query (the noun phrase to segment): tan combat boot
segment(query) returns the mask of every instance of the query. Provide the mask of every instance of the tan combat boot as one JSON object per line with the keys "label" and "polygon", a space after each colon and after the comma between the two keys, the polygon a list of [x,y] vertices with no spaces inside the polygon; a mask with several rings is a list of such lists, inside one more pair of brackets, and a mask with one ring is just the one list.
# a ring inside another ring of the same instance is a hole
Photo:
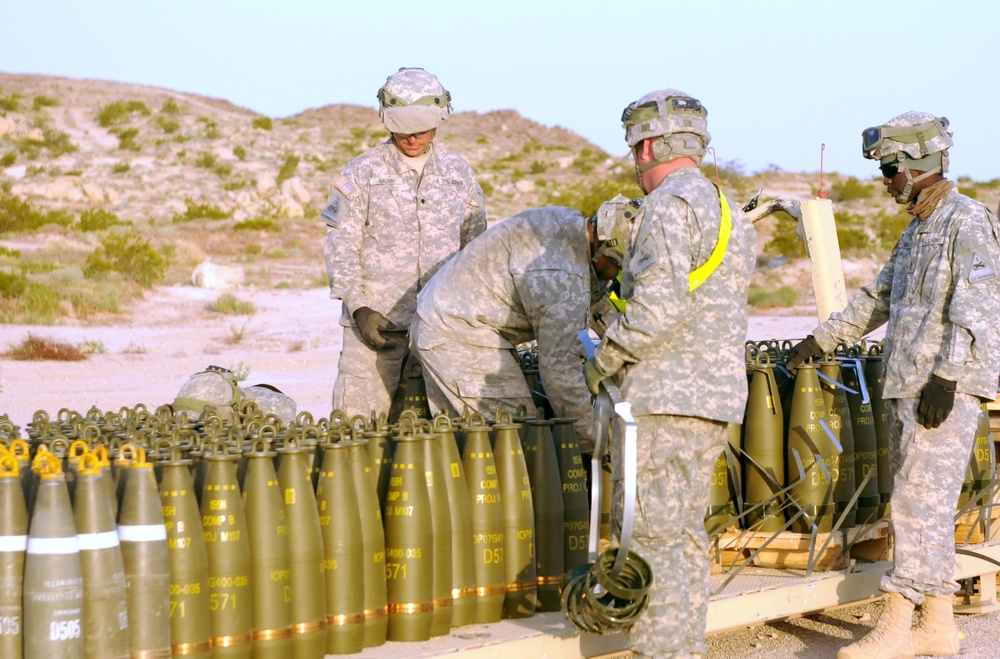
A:
{"label": "tan combat boot", "polygon": [[959,653],[960,641],[959,632],[954,621],[952,596],[926,596],[922,606],[919,621],[912,631],[915,654],[929,656],[951,656]]}
{"label": "tan combat boot", "polygon": [[837,659],[909,659],[915,656],[911,631],[912,617],[915,605],[899,593],[891,592],[883,598],[883,609],[874,629],[858,642],[840,649],[837,654]]}

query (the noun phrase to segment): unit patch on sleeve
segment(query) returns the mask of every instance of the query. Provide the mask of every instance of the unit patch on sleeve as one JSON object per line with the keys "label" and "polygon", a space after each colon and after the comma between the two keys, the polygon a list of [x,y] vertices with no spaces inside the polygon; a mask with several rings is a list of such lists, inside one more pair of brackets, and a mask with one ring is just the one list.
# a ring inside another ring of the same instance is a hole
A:
{"label": "unit patch on sleeve", "polygon": [[989,256],[985,252],[978,250],[973,250],[971,259],[968,279],[970,283],[975,283],[981,281],[990,279],[996,276],[996,269]]}

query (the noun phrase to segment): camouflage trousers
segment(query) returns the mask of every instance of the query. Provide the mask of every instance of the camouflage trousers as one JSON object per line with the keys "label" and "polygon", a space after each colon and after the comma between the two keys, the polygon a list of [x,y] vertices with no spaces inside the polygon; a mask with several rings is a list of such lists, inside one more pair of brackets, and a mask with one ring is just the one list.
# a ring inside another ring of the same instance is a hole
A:
{"label": "camouflage trousers", "polygon": [[[635,518],[630,549],[650,563],[654,577],[649,593],[649,604],[639,619],[627,632],[628,646],[636,657],[687,657],[706,653],[707,647],[704,638],[708,607],[710,570],[709,545],[704,520],[709,501],[710,474],[727,441],[727,423],[718,421],[670,415],[637,416],[637,484]],[[621,526],[624,501],[624,491],[621,441],[616,437],[612,450],[613,485],[614,493],[612,514],[617,533]]]}
{"label": "camouflage trousers", "polygon": [[516,354],[513,350],[467,345],[448,338],[439,340],[418,317],[411,325],[411,349],[419,359],[423,370],[428,400],[432,413],[443,412],[452,416],[462,415],[466,408],[491,419],[499,408],[513,415],[521,405],[531,415],[534,411],[534,403]]}
{"label": "camouflage trousers", "polygon": [[338,364],[338,372],[332,395],[332,409],[344,412],[349,418],[359,414],[367,417],[374,411],[379,414],[386,413],[390,423],[394,423],[402,410],[405,397],[405,379],[403,375],[410,363],[408,359],[410,355],[405,334],[393,333],[387,337],[396,342],[396,348],[381,350],[374,350],[364,343],[356,326],[344,327],[343,345]]}
{"label": "camouflage trousers", "polygon": [[900,593],[917,604],[922,604],[925,596],[952,595],[960,586],[953,578],[956,567],[954,535],[955,514],[977,429],[980,402],[976,397],[957,393],[953,410],[943,424],[935,429],[927,429],[916,422],[918,399],[892,399],[893,418],[891,427],[890,456],[894,477],[890,504],[894,543],[894,566],[881,582],[882,591]]}

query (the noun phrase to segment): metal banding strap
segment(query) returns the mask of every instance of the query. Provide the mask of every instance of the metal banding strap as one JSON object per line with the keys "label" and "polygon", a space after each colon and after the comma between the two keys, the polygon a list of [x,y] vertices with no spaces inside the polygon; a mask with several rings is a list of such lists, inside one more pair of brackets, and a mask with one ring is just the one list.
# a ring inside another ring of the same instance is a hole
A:
{"label": "metal banding strap", "polygon": [[212,637],[211,642],[212,647],[219,647],[224,648],[248,644],[252,643],[253,639],[252,633],[245,635],[233,635]]}
{"label": "metal banding strap", "polygon": [[44,538],[28,537],[27,541],[26,550],[28,554],[47,555],[61,555],[74,554],[79,552],[79,542],[76,535],[70,537],[52,538]]}
{"label": "metal banding strap", "polygon": [[363,614],[366,620],[369,619],[373,619],[385,617],[389,614],[386,606],[375,609],[365,609]]}
{"label": "metal banding strap", "polygon": [[164,524],[154,524],[150,525],[118,525],[118,537],[123,542],[140,542],[163,541],[167,539],[166,529]]}
{"label": "metal banding strap", "polygon": [[561,585],[563,577],[562,574],[558,576],[538,576],[536,580],[538,586],[557,586]]}
{"label": "metal banding strap", "polygon": [[0,553],[9,552],[22,552],[26,550],[27,547],[28,535],[10,535],[8,536],[0,536]]}
{"label": "metal banding strap", "polygon": [[694,291],[704,283],[718,267],[723,260],[727,249],[732,227],[731,210],[727,200],[721,190],[718,190],[721,210],[718,240],[708,260],[689,274],[689,290]]}
{"label": "metal banding strap", "polygon": [[506,585],[506,591],[509,593],[525,592],[537,590],[537,586],[535,581],[522,581],[520,582],[511,582]]}
{"label": "metal banding strap", "polygon": [[172,645],[171,652],[176,656],[184,656],[194,654],[199,654],[211,652],[212,644],[208,641],[204,642],[198,642],[180,643]]}
{"label": "metal banding strap", "polygon": [[432,600],[433,608],[438,609],[447,607],[451,607],[455,604],[452,597],[446,597],[444,598],[439,598]]}
{"label": "metal banding strap", "polygon": [[400,614],[411,615],[425,613],[432,613],[434,609],[433,603],[390,603],[388,606],[388,611],[390,615],[395,614]]}
{"label": "metal banding strap", "polygon": [[326,617],[326,620],[328,627],[333,626],[358,625],[365,623],[365,615],[363,614],[347,614],[331,615]]}
{"label": "metal banding strap", "polygon": [[[591,470],[592,477],[589,533],[588,544],[588,561],[592,563],[597,560],[599,547],[602,485],[603,479],[596,476],[602,474],[602,457],[607,451],[608,438],[606,428],[600,427],[598,431],[591,461],[592,465]],[[577,335],[587,357],[594,357],[595,347],[593,342],[590,338],[588,330],[579,330]],[[595,414],[600,414],[600,406],[609,404],[613,407],[605,388],[598,395],[594,401]]]}
{"label": "metal banding strap", "polygon": [[171,659],[172,653],[172,648],[160,648],[162,649],[140,650],[133,649],[130,653],[130,659]]}
{"label": "metal banding strap", "polygon": [[467,597],[476,597],[476,590],[473,586],[468,588],[453,588],[451,592],[453,600],[461,599]]}
{"label": "metal banding strap", "polygon": [[506,585],[499,585],[497,586],[485,586],[476,588],[476,593],[477,597],[487,597],[500,595],[504,595],[506,592]]}
{"label": "metal banding strap", "polygon": [[107,531],[98,533],[78,534],[79,547],[81,551],[92,551],[113,548],[120,545],[118,531]]}
{"label": "metal banding strap", "polygon": [[288,627],[276,629],[254,630],[252,633],[252,637],[254,641],[262,641],[281,640],[291,638],[294,636],[294,629],[289,625]]}
{"label": "metal banding strap", "polygon": [[327,625],[325,619],[315,622],[293,624],[294,634],[301,635],[310,634],[322,631],[325,631]]}
{"label": "metal banding strap", "polygon": [[615,412],[625,422],[624,445],[624,506],[619,541],[619,547],[614,565],[611,571],[611,577],[615,578],[620,574],[628,556],[634,522],[634,515],[636,500],[637,472],[637,425],[631,411],[631,404],[624,400],[617,387],[606,382],[604,384],[613,403]]}

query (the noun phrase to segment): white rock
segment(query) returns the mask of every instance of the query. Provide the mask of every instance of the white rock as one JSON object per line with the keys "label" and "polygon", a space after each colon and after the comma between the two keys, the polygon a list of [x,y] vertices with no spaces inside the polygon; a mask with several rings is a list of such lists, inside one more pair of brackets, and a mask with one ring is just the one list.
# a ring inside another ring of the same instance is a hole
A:
{"label": "white rock", "polygon": [[517,181],[514,185],[518,192],[524,194],[533,193],[536,189],[536,184],[532,181],[524,179]]}
{"label": "white rock", "polygon": [[268,196],[278,190],[274,177],[268,174],[263,174],[258,176],[256,186],[257,192],[262,196]]}
{"label": "white rock", "polygon": [[25,165],[17,165],[6,168],[4,171],[5,177],[15,180],[20,180],[25,178],[27,166]]}
{"label": "white rock", "polygon": [[311,194],[298,177],[294,177],[283,182],[282,191],[286,196],[290,196],[297,200],[300,204],[305,205],[309,204],[313,198]]}
{"label": "white rock", "polygon": [[565,156],[557,159],[557,163],[560,169],[566,169],[570,167],[575,158],[572,156]]}
{"label": "white rock", "polygon": [[112,188],[108,188],[106,191],[106,195],[108,202],[113,204],[118,202],[121,198],[120,193],[116,190]]}
{"label": "white rock", "polygon": [[45,197],[51,200],[65,200],[70,199],[72,191],[80,192],[76,188],[75,181],[63,179],[57,180],[46,186],[43,193]]}
{"label": "white rock", "polygon": [[35,128],[28,130],[25,134],[25,139],[36,142],[44,143],[45,139],[44,134],[41,128]]}
{"label": "white rock", "polygon": [[195,286],[212,290],[226,290],[243,284],[245,280],[245,272],[242,267],[236,266],[215,264],[207,260],[198,264],[191,277],[191,282]]}
{"label": "white rock", "polygon": [[13,130],[14,126],[13,122],[3,117],[0,117],[0,137],[3,137],[7,135]]}
{"label": "white rock", "polygon": [[105,200],[105,194],[101,187],[92,183],[84,183],[82,186],[83,193],[94,203],[99,204],[103,204]]}
{"label": "white rock", "polygon": [[290,218],[301,218],[305,216],[303,206],[296,201],[282,194],[277,197],[274,201],[279,217]]}

